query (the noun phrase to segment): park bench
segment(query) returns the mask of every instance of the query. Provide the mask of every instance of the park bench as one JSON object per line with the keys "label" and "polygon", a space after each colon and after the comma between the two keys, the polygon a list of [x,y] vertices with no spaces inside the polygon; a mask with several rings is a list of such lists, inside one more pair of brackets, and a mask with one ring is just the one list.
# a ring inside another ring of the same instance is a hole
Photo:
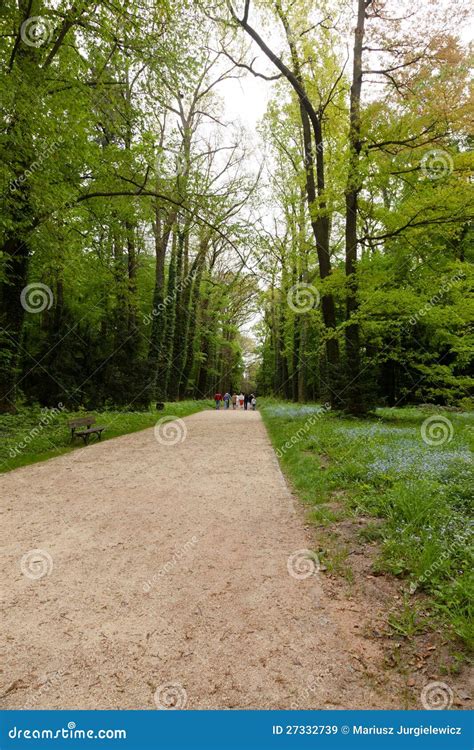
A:
{"label": "park bench", "polygon": [[103,426],[98,426],[95,424],[96,420],[94,416],[90,415],[83,417],[68,421],[68,425],[71,430],[71,441],[72,443],[75,437],[81,437],[83,440],[85,445],[87,445],[90,437],[93,434],[97,435],[98,439],[101,440],[101,435],[105,427]]}

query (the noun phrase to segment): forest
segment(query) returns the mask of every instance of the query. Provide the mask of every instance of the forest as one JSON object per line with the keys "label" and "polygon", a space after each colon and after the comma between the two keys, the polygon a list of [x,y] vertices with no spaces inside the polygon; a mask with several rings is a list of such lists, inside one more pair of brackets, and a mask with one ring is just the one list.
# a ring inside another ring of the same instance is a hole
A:
{"label": "forest", "polygon": [[355,710],[400,709],[463,709],[472,705],[472,515],[474,424],[474,237],[472,4],[465,0],[178,0],[2,0],[0,12],[0,465],[6,648],[0,680],[0,702],[5,709],[162,710],[284,709]]}
{"label": "forest", "polygon": [[[379,405],[434,404],[465,407],[472,403],[473,365],[472,86],[466,29],[469,3],[392,3],[382,0],[335,3],[270,0],[251,2],[98,1],[5,0],[0,17],[1,167],[0,409],[11,414],[20,405],[147,408],[152,402],[210,398],[215,391],[246,387],[294,401],[323,401],[348,413],[362,415]],[[228,99],[252,83],[265,104],[255,126],[229,112]]]}

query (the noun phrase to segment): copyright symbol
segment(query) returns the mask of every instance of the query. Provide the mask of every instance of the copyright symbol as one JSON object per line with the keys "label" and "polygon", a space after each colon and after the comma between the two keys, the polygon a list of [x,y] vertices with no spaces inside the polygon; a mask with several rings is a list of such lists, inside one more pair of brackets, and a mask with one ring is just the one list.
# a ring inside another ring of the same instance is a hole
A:
{"label": "copyright symbol", "polygon": [[341,727],[341,730],[342,734],[346,735],[350,733],[350,727],[346,725],[345,725]]}

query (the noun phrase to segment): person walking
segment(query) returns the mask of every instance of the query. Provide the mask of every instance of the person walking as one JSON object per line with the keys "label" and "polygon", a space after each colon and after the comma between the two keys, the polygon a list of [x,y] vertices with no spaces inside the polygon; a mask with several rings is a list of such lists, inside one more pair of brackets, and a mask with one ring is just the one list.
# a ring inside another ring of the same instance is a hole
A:
{"label": "person walking", "polygon": [[237,401],[237,395],[234,393],[232,396],[232,407],[234,411],[236,409]]}
{"label": "person walking", "polygon": [[244,396],[244,409],[246,410],[248,409],[249,397],[247,393]]}
{"label": "person walking", "polygon": [[216,406],[216,409],[219,410],[222,399],[222,395],[220,392],[216,392],[214,398]]}
{"label": "person walking", "polygon": [[243,408],[244,404],[244,394],[242,393],[240,393],[238,398],[239,402],[239,407],[242,408]]}
{"label": "person walking", "polygon": [[223,399],[224,401],[224,405],[225,409],[228,409],[230,404],[231,396],[229,392],[227,391],[224,395]]}
{"label": "person walking", "polygon": [[251,394],[251,398],[250,396],[252,409],[254,412],[256,409],[256,398],[254,394]]}

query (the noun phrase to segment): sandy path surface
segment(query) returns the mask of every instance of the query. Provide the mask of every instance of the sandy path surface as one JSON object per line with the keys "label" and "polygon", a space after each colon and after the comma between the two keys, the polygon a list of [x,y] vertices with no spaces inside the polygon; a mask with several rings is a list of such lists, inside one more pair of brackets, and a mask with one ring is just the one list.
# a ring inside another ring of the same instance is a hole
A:
{"label": "sandy path surface", "polygon": [[336,597],[321,573],[302,579],[288,573],[288,556],[310,545],[301,510],[287,489],[259,413],[206,411],[156,433],[151,429],[80,449],[65,456],[10,472],[0,478],[2,498],[3,576],[3,614],[0,692],[2,708],[146,709],[170,705],[191,708],[396,708],[396,699],[389,687],[377,687],[360,665],[360,657],[372,662],[380,658],[370,643],[350,635],[355,617],[350,603]]}

